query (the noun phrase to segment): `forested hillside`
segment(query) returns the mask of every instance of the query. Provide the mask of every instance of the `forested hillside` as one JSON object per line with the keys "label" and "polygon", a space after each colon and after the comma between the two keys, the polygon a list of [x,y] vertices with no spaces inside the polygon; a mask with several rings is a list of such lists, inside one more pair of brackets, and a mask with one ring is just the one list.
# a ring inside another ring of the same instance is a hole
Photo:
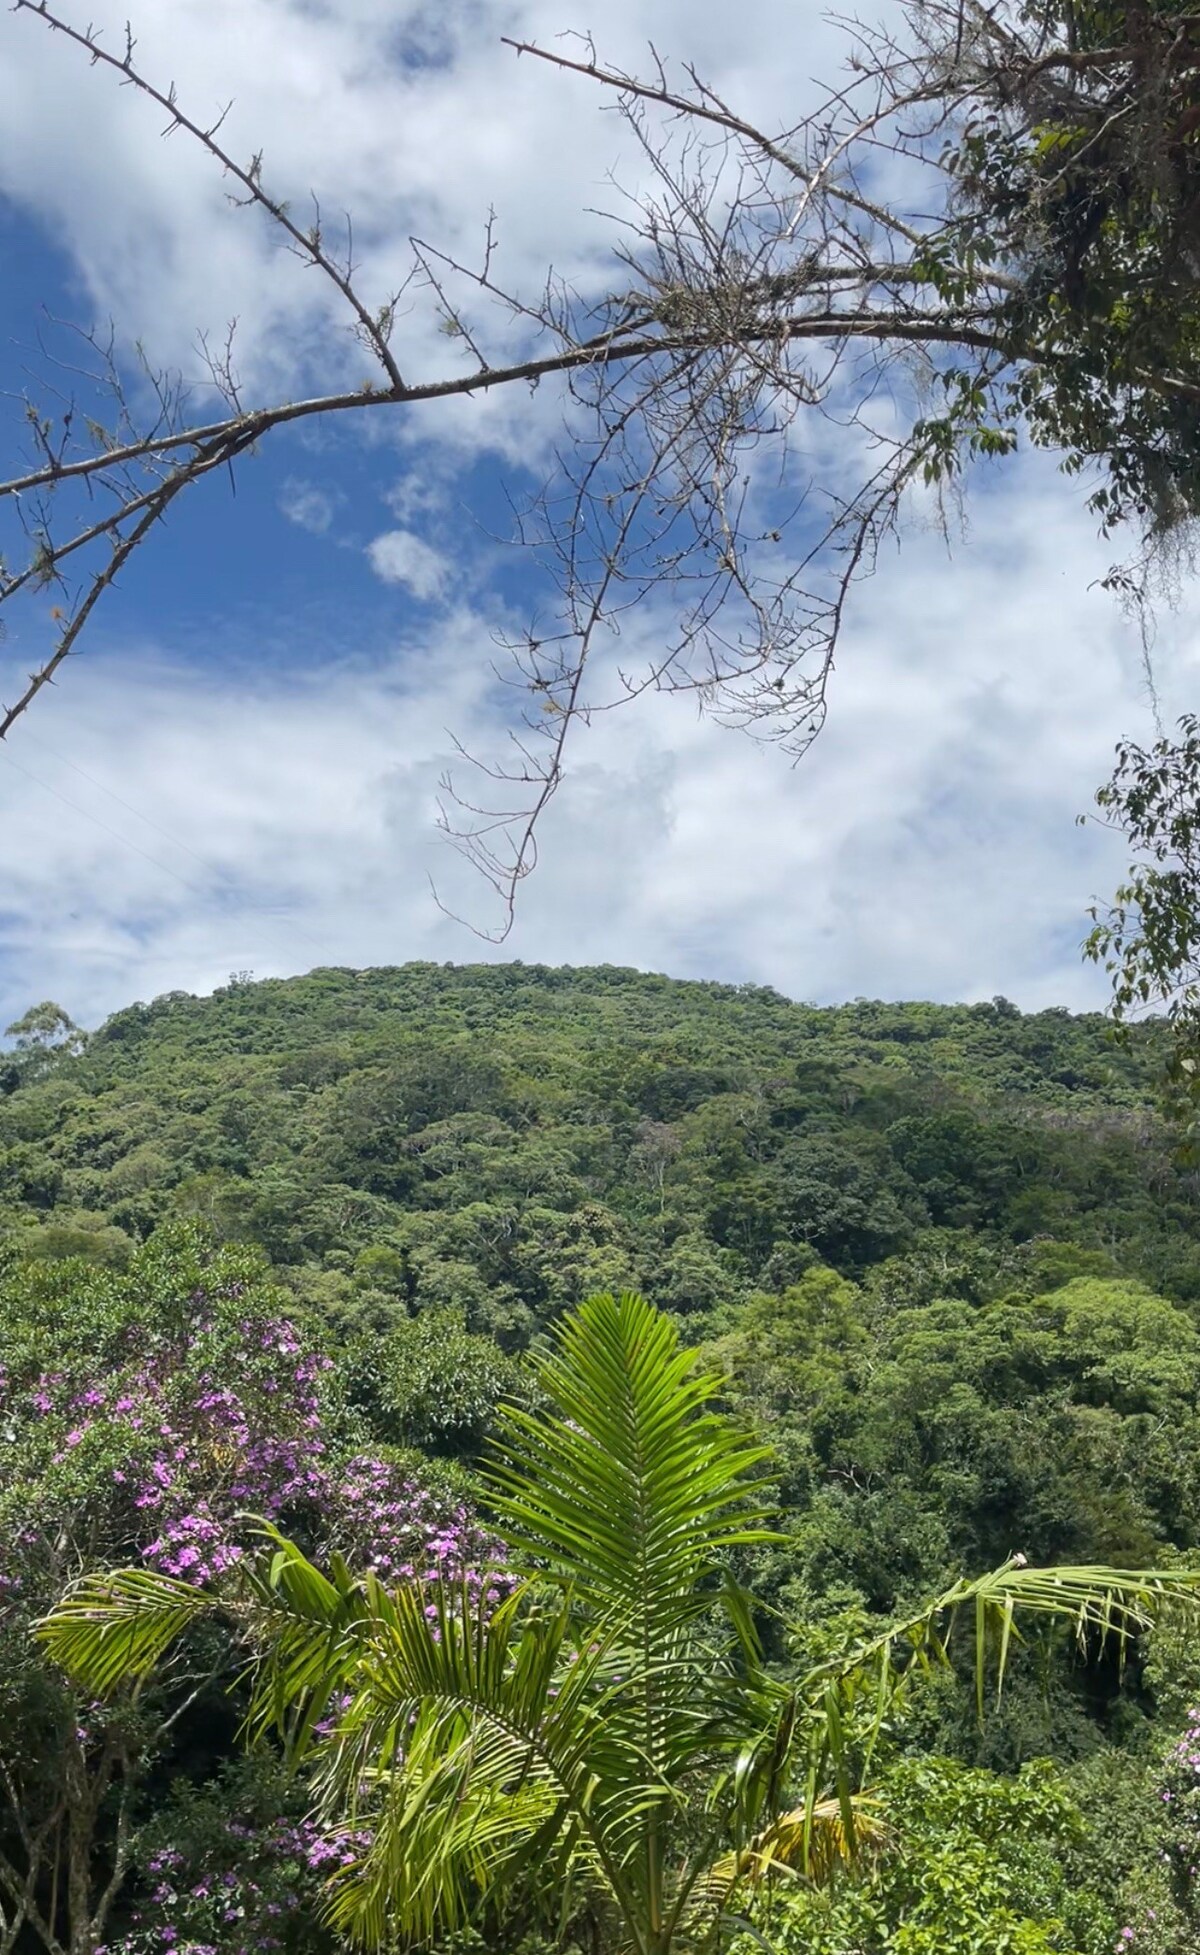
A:
{"label": "forested hillside", "polygon": [[[626,970],[415,966],[330,971],[128,1007],[82,1042],[61,1015],[33,1013],[1,1062],[0,1214],[4,1226],[0,1414],[12,1469],[0,1485],[0,1561],[8,1818],[0,1817],[0,1946],[61,1948],[64,1910],[87,1914],[83,1947],[124,1938],[161,1955],[178,1940],[180,1866],[194,1870],[184,1936],[198,1948],[319,1944],[314,1883],[327,1851],[296,1792],[240,1758],[219,1655],[137,1729],[78,1714],[29,1644],[30,1626],[74,1573],[125,1559],[201,1584],[233,1565],[246,1509],[284,1522],[315,1552],[361,1555],[386,1575],[456,1568],[485,1593],[477,1465],[500,1401],[539,1403],[530,1368],[563,1312],[599,1291],[641,1290],[722,1371],[726,1412],[768,1440],[780,1536],[734,1556],[757,1598],[758,1635],[780,1676],[942,1587],[1012,1558],[1161,1567],[1200,1549],[1200,1185],[1152,1108],[1159,1035],[1152,1025],[1117,1044],[1102,1020],[993,1004],[801,1006],[767,990],[674,982]],[[821,1922],[793,1920],[796,1945],[914,1950],[995,1946],[1097,1952],[1135,1918],[1141,1947],[1189,1947],[1191,1898],[1163,1872],[1194,1851],[1183,1805],[1164,1799],[1200,1657],[1179,1627],[1125,1652],[1039,1633],[1014,1652],[1005,1696],[980,1728],[971,1689],[938,1677],[888,1733],[887,1768],[910,1857]],[[208,1918],[235,1826],[254,1828],[271,1847],[224,1927]],[[925,1863],[956,1838],[958,1874],[988,1838],[987,1883],[948,1891]],[[925,1942],[908,1940],[915,1866],[940,1895]],[[50,1847],[65,1825],[78,1863],[70,1900]],[[969,1895],[982,1939],[947,1939]],[[1001,1916],[1026,1936],[1002,1945]]]}
{"label": "forested hillside", "polygon": [[634,1280],[703,1330],[753,1290],[779,1291],[815,1257],[853,1278],[897,1257],[933,1261],[941,1294],[964,1289],[944,1268],[965,1258],[984,1293],[1035,1270],[1134,1276],[1183,1301],[1200,1296],[1200,1223],[1193,1180],[1179,1171],[1148,1107],[1153,1035],[1117,1047],[1100,1018],[1021,1014],[1003,1001],[968,1008],[860,1003],[829,1011],[794,1004],[765,989],[679,983],[612,968],[578,972],[514,966],[316,972],[301,980],[232,984],[207,1000],[174,994],[115,1014],[77,1058],[34,1045],[9,1052],[0,1102],[0,1202],[27,1255],[78,1253],[115,1263],[166,1217],[201,1216],[225,1235],[258,1242],[299,1293],[338,1318],[399,1297],[411,1310],[450,1302],[515,1349],[563,1302],[598,1284]]}

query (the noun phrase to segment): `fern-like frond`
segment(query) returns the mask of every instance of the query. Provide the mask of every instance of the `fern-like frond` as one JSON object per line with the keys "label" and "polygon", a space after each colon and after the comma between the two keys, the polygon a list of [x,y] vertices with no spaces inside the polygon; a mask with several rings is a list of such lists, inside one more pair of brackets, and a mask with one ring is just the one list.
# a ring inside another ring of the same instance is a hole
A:
{"label": "fern-like frond", "polygon": [[[668,1319],[637,1295],[593,1296],[556,1327],[556,1350],[540,1365],[539,1384],[555,1412],[535,1414],[511,1407],[504,1412],[489,1475],[500,1525],[515,1565],[570,1592],[597,1625],[597,1636],[614,1651],[605,1727],[612,1742],[641,1753],[651,1782],[680,1785],[696,1762],[736,1743],[737,1704],[725,1652],[701,1645],[700,1621],[726,1610],[728,1645],[744,1645],[745,1622],[719,1586],[722,1557],[733,1547],[774,1538],[763,1526],[765,1484],[756,1470],[770,1454],[714,1408],[721,1380],[701,1370]],[[661,1888],[663,1841],[656,1817],[648,1820],[643,1873],[649,1891]]]}
{"label": "fern-like frond", "polygon": [[35,1626],[35,1635],[45,1650],[73,1680],[96,1697],[109,1696],[121,1683],[138,1681],[150,1674],[192,1623],[215,1608],[217,1599],[209,1592],[170,1577],[142,1569],[128,1568],[106,1573],[88,1574],[75,1583],[55,1608]]}
{"label": "fern-like frond", "polygon": [[643,1814],[665,1797],[636,1749],[624,1743],[605,1717],[604,1649],[594,1642],[575,1646],[571,1601],[540,1611],[525,1591],[517,1591],[490,1614],[465,1587],[367,1593],[367,1614],[350,1699],[329,1746],[322,1788],[327,1805],[371,1841],[335,1879],[329,1914],[338,1931],[369,1944],[389,1919],[420,1941],[461,1927],[482,1891],[495,1898],[530,1870],[563,1891],[582,1882],[598,1885],[625,1908],[637,1879],[634,1848]]}
{"label": "fern-like frond", "polygon": [[515,1553],[560,1575],[586,1604],[606,1618],[622,1607],[631,1620],[658,1609],[664,1630],[674,1621],[677,1609],[730,1546],[774,1538],[762,1527],[764,1483],[752,1475],[770,1450],[746,1439],[712,1408],[722,1381],[699,1370],[668,1319],[635,1294],[592,1297],[557,1328],[557,1351],[540,1366],[539,1383],[558,1410],[557,1418],[505,1407],[490,1476],[503,1529]]}

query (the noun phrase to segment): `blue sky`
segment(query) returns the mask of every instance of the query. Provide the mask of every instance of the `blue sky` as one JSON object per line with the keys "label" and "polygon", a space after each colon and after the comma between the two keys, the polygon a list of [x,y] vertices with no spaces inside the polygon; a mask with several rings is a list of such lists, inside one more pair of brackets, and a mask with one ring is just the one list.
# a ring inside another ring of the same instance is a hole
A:
{"label": "blue sky", "polygon": [[[505,490],[534,483],[555,404],[511,397],[394,427],[344,425],[275,437],[228,482],[208,482],[126,574],[78,657],[0,750],[5,876],[0,901],[0,1022],[48,994],[89,1025],[132,998],[211,987],[236,968],[262,975],[418,958],[627,963],[680,975],[765,982],[799,998],[1011,996],[1024,1005],[1100,1003],[1104,987],[1078,960],[1088,904],[1120,875],[1120,844],[1076,823],[1121,736],[1153,734],[1137,637],[1094,583],[1111,555],[1047,459],[1026,456],[977,484],[952,548],[920,513],[851,609],[824,735],[799,767],[698,716],[689,701],[652,698],[582,728],[512,935],[498,952],[446,916],[431,892],[483,930],[495,919],[490,896],[437,835],[438,782],[458,739],[486,754],[504,742],[506,698],[490,674],[496,631],[522,621],[531,598],[527,560],[496,545]],[[594,248],[600,220],[583,217],[610,169],[631,169],[613,121],[555,77],[515,69],[498,35],[573,27],[569,0],[482,0],[445,9],[436,66],[397,63],[397,30],[428,46],[426,14],[392,0],[172,0],[135,19],[146,67],[176,80],[200,110],[234,96],[237,140],[265,148],[287,186],[316,183],[329,207],[353,203],[372,268],[419,222],[454,243],[473,237],[493,201],[517,279]],[[154,119],[25,16],[0,16],[0,385],[12,396],[43,361],[36,345],[42,311],[85,324],[111,317],[161,362],[195,369],[194,334],[238,316],[249,386],[283,394],[355,357],[301,280],[179,139],[163,145]],[[777,6],[611,0],[611,51],[630,60],[647,37],[700,65],[765,119],[840,57],[834,30],[794,21],[781,48]],[[1196,611],[1188,594],[1160,623],[1155,670],[1168,714],[1195,702]],[[44,650],[49,597],[19,613],[0,649],[0,695]],[[12,398],[0,406],[5,474],[20,437]],[[664,622],[650,611],[631,628],[651,650]]]}

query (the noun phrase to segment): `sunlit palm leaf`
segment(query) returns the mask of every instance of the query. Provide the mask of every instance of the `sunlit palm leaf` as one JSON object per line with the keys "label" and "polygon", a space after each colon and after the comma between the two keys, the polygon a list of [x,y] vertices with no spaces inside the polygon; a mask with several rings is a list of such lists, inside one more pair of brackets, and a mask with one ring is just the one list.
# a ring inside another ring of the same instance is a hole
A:
{"label": "sunlit palm leaf", "polygon": [[34,1633],[49,1655],[78,1683],[97,1697],[105,1697],[121,1684],[146,1678],[161,1662],[170,1648],[196,1619],[213,1611],[215,1600],[211,1594],[168,1576],[138,1569],[123,1569],[111,1573],[89,1574],[75,1584],[51,1614],[39,1622]]}
{"label": "sunlit palm leaf", "polygon": [[809,1673],[800,1690],[808,1700],[831,1685],[844,1694],[883,1689],[885,1697],[924,1671],[949,1661],[951,1643],[963,1618],[969,1621],[978,1704],[981,1711],[989,1679],[1002,1688],[1013,1640],[1019,1638],[1017,1616],[1038,1615],[1067,1623],[1085,1648],[1090,1638],[1115,1637],[1122,1647],[1151,1624],[1166,1605],[1200,1608],[1200,1571],[1127,1571],[1098,1565],[1037,1569],[1015,1559],[979,1579],[958,1581],[920,1611]]}
{"label": "sunlit palm leaf", "polygon": [[697,1370],[693,1353],[681,1348],[672,1324],[640,1297],[628,1294],[592,1298],[558,1327],[558,1351],[541,1365],[539,1382],[561,1416],[536,1416],[511,1407],[503,1410],[497,1454],[490,1473],[504,1530],[517,1552],[561,1573],[581,1598],[607,1618],[623,1604],[632,1619],[660,1602],[674,1620],[674,1603],[693,1594],[699,1573],[711,1570],[726,1547],[771,1538],[762,1528],[764,1484],[749,1477],[770,1450],[747,1441],[711,1408],[721,1380]]}
{"label": "sunlit palm leaf", "polygon": [[851,1798],[853,1825],[848,1827],[841,1800],[831,1796],[781,1814],[739,1849],[715,1860],[695,1889],[696,1903],[725,1910],[740,1887],[758,1885],[776,1873],[804,1878],[815,1885],[827,1885],[837,1869],[884,1848],[888,1838],[887,1824],[877,1799],[861,1792]]}
{"label": "sunlit palm leaf", "polygon": [[[647,1786],[636,1847],[621,1861],[621,1872],[651,1939],[661,1940],[688,1887],[670,1876],[673,1822],[689,1798],[689,1774],[743,1744],[746,1694],[736,1674],[738,1662],[753,1661],[754,1631],[739,1591],[717,1585],[723,1558],[731,1548],[776,1538],[763,1526],[765,1485],[756,1470],[769,1455],[714,1409],[722,1381],[701,1371],[668,1320],[639,1296],[594,1296],[557,1328],[557,1351],[540,1366],[539,1384],[558,1415],[505,1412],[491,1473],[501,1527],[519,1563],[561,1581],[591,1611],[613,1652],[613,1684],[595,1742],[641,1758]],[[725,1615],[724,1647],[705,1648],[700,1633],[705,1615]],[[625,1771],[599,1766],[605,1798],[619,1791]]]}
{"label": "sunlit palm leaf", "polygon": [[481,1891],[499,1892],[507,1867],[515,1864],[535,1833],[544,1835],[543,1866],[563,1878],[564,1828],[555,1825],[565,1801],[555,1795],[550,1770],[521,1735],[506,1730],[473,1706],[446,1701],[412,1713],[416,1721],[406,1728],[402,1757],[393,1749],[393,1770],[371,1775],[357,1788],[355,1820],[369,1832],[369,1845],[335,1878],[329,1904],[330,1921],[339,1931],[360,1941],[380,1943],[388,1919],[403,1921],[409,1936],[422,1941],[461,1925]]}
{"label": "sunlit palm leaf", "polygon": [[336,1878],[330,1916],[339,1931],[371,1943],[387,1919],[400,1919],[418,1939],[452,1931],[464,1921],[481,1890],[496,1895],[533,1867],[553,1883],[597,1882],[628,1902],[629,1867],[642,1813],[662,1796],[636,1750],[624,1744],[605,1716],[604,1648],[592,1642],[581,1652],[573,1646],[571,1604],[538,1613],[519,1591],[489,1615],[466,1589],[411,1590],[367,1595],[371,1617],[352,1684],[354,1692],[330,1747],[323,1788],[330,1807],[371,1832],[371,1844]]}

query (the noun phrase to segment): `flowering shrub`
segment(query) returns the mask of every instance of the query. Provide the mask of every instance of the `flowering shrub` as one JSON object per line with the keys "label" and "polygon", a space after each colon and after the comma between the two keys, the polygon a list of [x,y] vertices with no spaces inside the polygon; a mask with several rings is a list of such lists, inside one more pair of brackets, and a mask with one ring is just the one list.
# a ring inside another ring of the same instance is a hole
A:
{"label": "flowering shrub", "polygon": [[[216,1780],[207,1731],[227,1749],[238,1718],[225,1693],[239,1662],[216,1628],[160,1687],[102,1705],[81,1703],[33,1647],[30,1625],[82,1570],[135,1562],[203,1587],[228,1575],[247,1548],[252,1515],[272,1520],[319,1558],[335,1545],[350,1563],[394,1582],[446,1573],[496,1595],[485,1569],[496,1553],[457,1498],[423,1485],[398,1460],[367,1449],[330,1363],[291,1318],[253,1251],[213,1249],[196,1229],[159,1231],[119,1274],[68,1263],[11,1271],[0,1289],[0,1765],[25,1829],[10,1837],[0,1817],[0,1892],[29,1895],[31,1927],[47,1951],[127,1941],[147,1951],[257,1955],[322,1936],[314,1903],[332,1851],[308,1822],[258,1793],[251,1812]],[[140,1852],[151,1772],[177,1785],[193,1780],[220,1820],[201,1841],[159,1839],[156,1867]],[[53,1878],[51,1919],[36,1909],[60,1852],[72,1856],[71,1880]]]}
{"label": "flowering shrub", "polygon": [[[387,1580],[472,1571],[486,1549],[463,1507],[452,1507],[395,1466],[360,1449],[330,1379],[331,1361],[309,1346],[247,1259],[225,1252],[188,1270],[189,1288],[158,1300],[154,1311],[131,1307],[126,1284],[92,1276],[89,1334],[59,1341],[40,1333],[0,1369],[0,1428],[19,1467],[0,1496],[0,1598],[28,1590],[39,1607],[83,1555],[91,1564],[137,1556],[156,1569],[203,1586],[226,1571],[242,1552],[248,1513],[276,1521],[317,1552],[331,1542]],[[157,1241],[141,1261],[162,1261],[165,1246]],[[53,1298],[56,1271],[40,1279]]]}
{"label": "flowering shrub", "polygon": [[319,1898],[323,1882],[354,1850],[354,1841],[334,1845],[296,1803],[299,1789],[280,1780],[270,1759],[240,1760],[205,1787],[179,1786],[143,1833],[138,1852],[138,1897],[120,1944],[120,1955],[253,1955],[324,1951],[331,1944],[320,1918]]}
{"label": "flowering shrub", "polygon": [[1200,1707],[1190,1710],[1184,1732],[1165,1754],[1154,1788],[1154,1798],[1160,1810],[1161,1836],[1151,1864],[1139,1868],[1126,1884],[1124,1922],[1114,1943],[1121,1955],[1193,1955],[1200,1942]]}

